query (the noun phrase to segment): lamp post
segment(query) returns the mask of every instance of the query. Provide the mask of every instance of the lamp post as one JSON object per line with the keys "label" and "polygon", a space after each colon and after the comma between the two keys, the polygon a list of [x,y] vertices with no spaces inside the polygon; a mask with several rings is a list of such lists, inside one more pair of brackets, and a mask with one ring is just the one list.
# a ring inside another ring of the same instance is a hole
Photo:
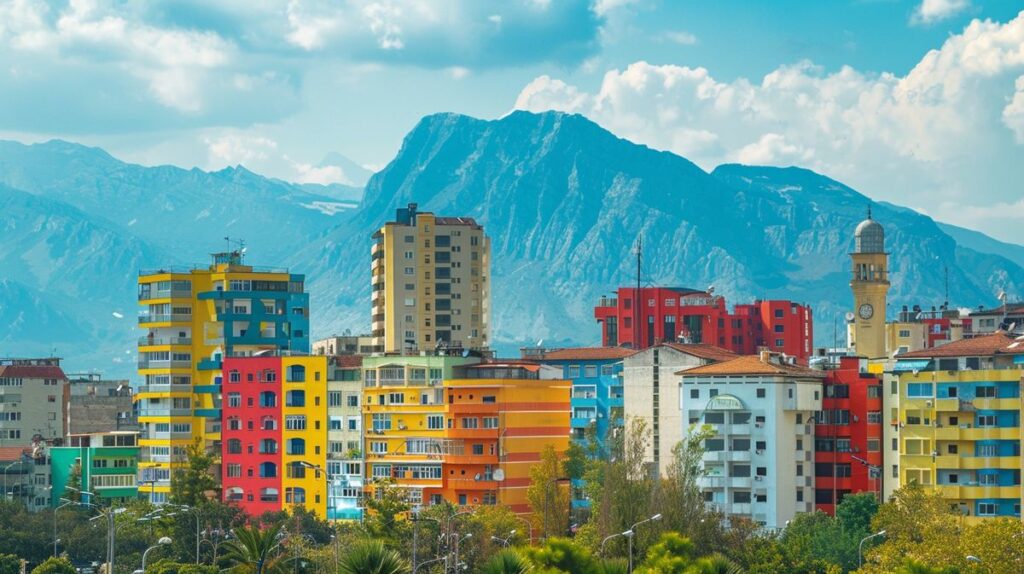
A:
{"label": "lamp post", "polygon": [[467,533],[466,535],[460,538],[456,538],[456,541],[454,551],[454,561],[456,570],[458,569],[459,561],[459,549],[461,542],[466,540],[472,538],[472,533]]}
{"label": "lamp post", "polygon": [[633,568],[633,541],[636,532],[636,528],[641,525],[653,521],[657,521],[661,520],[662,516],[659,512],[647,519],[637,522],[628,530],[622,534],[627,536],[628,540],[628,574],[632,574]]}
{"label": "lamp post", "polygon": [[422,517],[418,511],[414,510],[411,513],[411,519],[413,523],[412,528],[413,535],[411,560],[412,562],[412,572],[414,572],[418,566],[417,564],[418,554],[418,522],[424,520],[429,520],[437,522],[440,530],[441,524],[441,520],[433,517]]}
{"label": "lamp post", "polygon": [[444,571],[447,572],[448,568],[448,559],[449,557],[446,553],[446,555],[432,560],[426,561],[418,565],[412,570],[412,574],[415,574],[417,569],[420,567],[439,562],[444,561]]}
{"label": "lamp post", "polygon": [[533,541],[533,524],[529,520],[524,517],[520,516],[516,514],[517,515],[513,515],[515,518],[525,523],[528,527],[528,535],[529,537],[528,542],[532,547]]}
{"label": "lamp post", "polygon": [[3,495],[3,500],[6,501],[8,500],[8,473],[10,468],[15,465],[21,463],[20,459],[11,463],[4,468],[4,479],[3,488],[4,492]]}
{"label": "lamp post", "polygon": [[[333,507],[332,502],[333,480],[330,474],[320,466],[306,461],[298,461],[299,465],[305,468],[315,470],[319,476],[322,472],[327,490],[326,502],[327,500],[327,510],[324,518],[330,520],[330,512]],[[340,563],[339,540],[337,529],[335,526],[335,534],[332,536],[335,562],[335,570],[337,570]],[[415,555],[412,562],[415,566]]]}
{"label": "lamp post", "polygon": [[617,537],[624,536],[629,536],[633,533],[630,531],[625,531],[627,532],[618,533],[610,535],[606,537],[602,540],[598,554],[602,556],[604,555],[604,551],[605,545],[608,541]]}
{"label": "lamp post", "polygon": [[516,529],[511,530],[506,538],[502,538],[497,536],[491,536],[491,540],[501,543],[503,547],[507,548],[510,544],[511,539],[516,535]]}
{"label": "lamp post", "polygon": [[156,545],[151,546],[144,551],[142,559],[142,569],[145,573],[147,557],[149,552],[162,546],[168,545],[172,543],[172,539],[168,537],[161,537],[158,541]]}
{"label": "lamp post", "polygon": [[[97,510],[98,516],[91,518],[90,521],[100,518],[105,518],[107,523],[107,556],[108,572],[114,572],[115,547],[115,515],[125,511],[125,508],[107,508],[99,506],[90,502],[75,502],[76,505],[88,507]],[[83,491],[72,489],[84,495],[94,496],[91,492]]]}
{"label": "lamp post", "polygon": [[862,565],[863,561],[863,546],[866,541],[873,538],[883,536],[886,534],[886,530],[882,530],[878,532],[865,537],[861,540],[858,546],[858,569],[860,569]]}
{"label": "lamp post", "polygon": [[53,557],[57,557],[58,544],[57,531],[57,513],[60,509],[73,504],[76,502],[62,498],[58,500],[65,502],[55,508],[53,514]]}

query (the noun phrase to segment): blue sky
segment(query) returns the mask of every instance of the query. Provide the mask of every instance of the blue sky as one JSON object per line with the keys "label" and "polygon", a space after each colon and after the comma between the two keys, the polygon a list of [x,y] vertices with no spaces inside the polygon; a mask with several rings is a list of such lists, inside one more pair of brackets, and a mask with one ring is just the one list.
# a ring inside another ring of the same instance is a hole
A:
{"label": "blue sky", "polygon": [[314,182],[359,181],[359,173],[319,162],[333,150],[373,168],[388,163],[408,130],[425,114],[451,111],[495,119],[515,108],[581,112],[622,137],[683,155],[709,170],[724,162],[806,166],[845,182],[874,198],[910,206],[944,221],[982,230],[1004,240],[1024,242],[1024,2],[971,0],[689,1],[625,0],[371,0],[230,2],[225,0],[183,0],[160,2],[0,0],[0,137],[30,142],[58,137],[104,147],[120,158],[147,164],[168,163],[212,169],[238,164],[283,179]]}

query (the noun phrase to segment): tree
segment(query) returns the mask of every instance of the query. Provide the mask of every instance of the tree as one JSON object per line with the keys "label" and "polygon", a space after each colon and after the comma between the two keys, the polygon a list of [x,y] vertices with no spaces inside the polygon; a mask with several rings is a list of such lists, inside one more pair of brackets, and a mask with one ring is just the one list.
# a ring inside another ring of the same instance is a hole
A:
{"label": "tree", "polygon": [[526,549],[525,554],[534,567],[532,571],[536,574],[596,574],[599,567],[589,551],[567,538],[552,537],[545,540],[542,545]]}
{"label": "tree", "polygon": [[365,501],[368,512],[363,524],[368,534],[375,538],[382,539],[387,542],[398,543],[408,531],[408,521],[399,520],[408,513],[411,507],[405,498],[404,490],[395,486],[393,479],[385,479],[374,482],[374,496],[368,497]]}
{"label": "tree", "polygon": [[280,543],[281,525],[275,525],[262,530],[257,526],[240,527],[233,530],[234,539],[230,540],[224,544],[224,560],[231,574],[286,574],[286,558],[280,551]]}
{"label": "tree", "polygon": [[410,566],[399,553],[386,547],[382,541],[364,541],[355,545],[342,557],[339,567],[339,574],[409,574]]}
{"label": "tree", "polygon": [[68,479],[65,486],[63,497],[76,502],[81,502],[82,476],[82,471],[80,462],[76,461],[72,466],[70,470]]}
{"label": "tree", "polygon": [[70,561],[64,557],[59,558],[51,557],[34,568],[30,574],[76,574],[76,570]]}
{"label": "tree", "polygon": [[959,570],[954,567],[931,567],[913,559],[906,559],[903,564],[893,571],[894,574],[958,574]]}
{"label": "tree", "polygon": [[530,470],[531,483],[527,490],[527,498],[533,513],[533,521],[545,538],[554,535],[563,534],[567,531],[570,502],[569,491],[560,487],[560,483],[566,479],[559,455],[551,445],[546,445],[542,451],[540,463],[532,466]]}
{"label": "tree", "polygon": [[[985,520],[967,527],[960,538],[960,550],[959,555],[965,557],[969,555],[980,558],[982,567],[978,570],[990,574],[1019,574],[1024,568],[1024,531],[1020,519],[1005,517],[986,519]],[[972,572],[965,560],[957,564],[965,571]]]}
{"label": "tree", "polygon": [[892,572],[903,566],[908,558],[933,566],[950,566],[961,564],[963,560],[959,541],[963,530],[963,518],[939,493],[926,490],[915,482],[896,490],[889,503],[882,505],[873,519],[871,530],[875,532],[886,531],[883,543],[865,551],[865,572]]}
{"label": "tree", "polygon": [[872,520],[877,513],[880,505],[874,493],[864,492],[845,496],[836,508],[836,518],[840,523],[843,529],[848,532],[868,534],[870,530]]}
{"label": "tree", "polygon": [[530,571],[533,567],[529,560],[515,550],[505,549],[494,554],[484,564],[480,570],[480,574],[525,574]]}
{"label": "tree", "polygon": [[675,532],[667,532],[662,534],[658,542],[650,547],[646,558],[636,572],[642,574],[682,574],[690,571],[694,558],[695,549],[693,543],[688,539]]}
{"label": "tree", "polygon": [[184,563],[177,562],[169,559],[163,559],[147,566],[145,574],[217,574],[219,571],[216,566],[200,564]]}
{"label": "tree", "polygon": [[203,449],[201,442],[198,438],[193,444],[188,446],[186,451],[187,463],[184,468],[176,470],[171,478],[170,493],[170,502],[174,504],[185,505],[196,508],[208,503],[211,498],[215,497],[218,490],[218,482],[211,472],[215,463],[215,459]]}
{"label": "tree", "polygon": [[10,554],[0,554],[0,574],[20,574],[21,560],[16,555]]}
{"label": "tree", "polygon": [[672,530],[683,534],[692,540],[697,547],[698,552],[702,549],[710,550],[717,546],[713,540],[717,533],[706,528],[712,524],[699,484],[699,479],[705,475],[702,462],[704,451],[703,442],[715,434],[713,427],[706,425],[699,427],[692,425],[682,440],[673,447],[671,459],[666,467],[666,477],[660,483],[655,495],[657,501],[656,505],[663,517],[658,527],[667,530]]}

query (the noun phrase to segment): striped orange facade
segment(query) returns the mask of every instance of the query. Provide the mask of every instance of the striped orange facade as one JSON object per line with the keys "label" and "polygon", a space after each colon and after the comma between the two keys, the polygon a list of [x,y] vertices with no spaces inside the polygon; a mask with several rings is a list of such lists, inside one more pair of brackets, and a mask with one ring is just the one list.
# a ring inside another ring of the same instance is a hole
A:
{"label": "striped orange facade", "polygon": [[364,427],[366,431],[366,472],[370,491],[386,479],[405,491],[407,501],[417,507],[446,501],[461,506],[504,504],[519,512],[529,512],[526,494],[530,481],[529,468],[540,460],[541,453],[548,444],[561,454],[568,447],[569,435],[571,382],[545,377],[540,365],[520,363],[499,366],[472,358],[452,357],[409,357],[388,356],[367,358],[364,362]]}

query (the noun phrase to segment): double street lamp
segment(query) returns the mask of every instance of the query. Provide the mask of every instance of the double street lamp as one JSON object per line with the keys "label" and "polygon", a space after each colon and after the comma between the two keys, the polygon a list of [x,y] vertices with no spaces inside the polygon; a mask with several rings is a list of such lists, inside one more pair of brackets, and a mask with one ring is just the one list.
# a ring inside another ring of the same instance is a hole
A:
{"label": "double street lamp", "polygon": [[863,538],[860,542],[858,546],[858,569],[862,568],[863,558],[863,546],[866,541],[876,537],[884,536],[886,534],[886,530],[882,530],[878,532],[867,536]]}
{"label": "double street lamp", "polygon": [[145,550],[142,557],[142,571],[144,574],[146,567],[147,557],[149,552],[162,546],[170,545],[172,543],[172,539],[168,537],[161,537],[158,541],[156,545],[150,547]]}

